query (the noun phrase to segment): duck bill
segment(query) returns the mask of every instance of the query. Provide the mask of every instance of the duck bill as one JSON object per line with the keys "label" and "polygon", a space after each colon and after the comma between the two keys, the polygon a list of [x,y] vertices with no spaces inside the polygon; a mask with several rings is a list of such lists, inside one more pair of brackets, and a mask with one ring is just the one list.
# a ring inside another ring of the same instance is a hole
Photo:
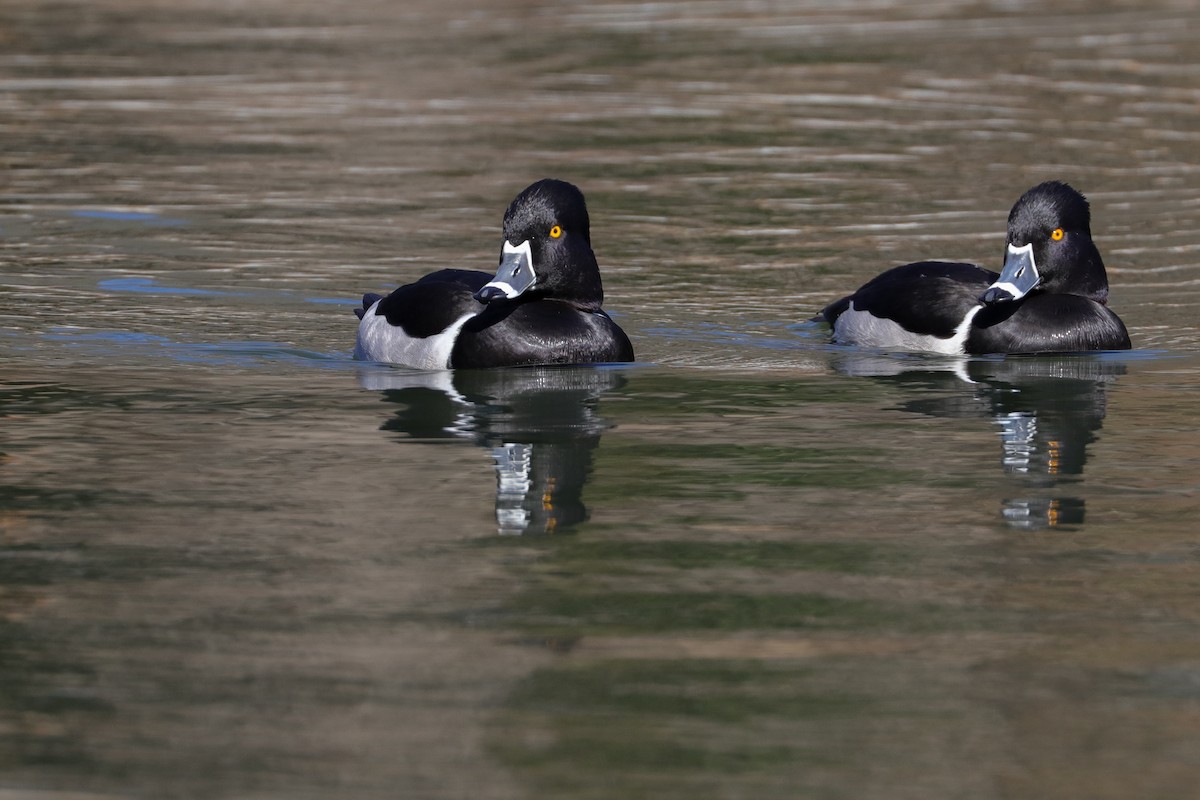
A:
{"label": "duck bill", "polygon": [[532,287],[536,281],[536,274],[534,270],[530,242],[527,240],[518,245],[513,245],[507,241],[504,242],[500,263],[494,278],[474,294],[475,299],[485,304],[502,299],[514,299]]}
{"label": "duck bill", "polygon": [[1032,242],[1020,247],[1009,244],[1005,261],[1000,276],[984,292],[979,298],[980,302],[986,304],[1015,301],[1022,298],[1038,285],[1041,280],[1033,253]]}

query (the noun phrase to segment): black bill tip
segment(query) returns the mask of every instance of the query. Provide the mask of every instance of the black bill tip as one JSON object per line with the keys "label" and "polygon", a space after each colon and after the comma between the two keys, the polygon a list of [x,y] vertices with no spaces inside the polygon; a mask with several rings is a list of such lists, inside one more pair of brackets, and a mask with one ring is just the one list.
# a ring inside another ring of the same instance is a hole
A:
{"label": "black bill tip", "polygon": [[507,297],[506,293],[499,287],[489,285],[482,288],[472,296],[480,303],[488,304],[499,299],[503,299]]}
{"label": "black bill tip", "polygon": [[1011,301],[1015,299],[1013,295],[1003,289],[996,287],[991,287],[978,297],[979,302],[989,306],[998,303]]}

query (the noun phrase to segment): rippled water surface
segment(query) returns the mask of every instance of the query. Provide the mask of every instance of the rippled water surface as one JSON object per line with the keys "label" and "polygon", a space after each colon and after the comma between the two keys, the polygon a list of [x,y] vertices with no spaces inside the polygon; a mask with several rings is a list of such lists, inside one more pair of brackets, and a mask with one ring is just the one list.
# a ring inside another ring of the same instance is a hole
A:
{"label": "rippled water surface", "polygon": [[[1200,436],[1195,408],[1200,387],[1200,74],[1192,2],[512,2],[9,0],[0,18],[0,798],[660,797],[870,798],[1191,797],[1200,778]],[[935,256],[999,264],[1008,209],[1028,186],[1064,178],[1088,194],[1117,309],[1136,343],[1132,353],[946,361],[833,348],[808,317],[888,265]],[[445,266],[494,266],[502,211],[519,189],[547,174],[577,182],[587,194],[609,307],[636,344],[637,366],[420,373],[351,361],[356,299]]]}

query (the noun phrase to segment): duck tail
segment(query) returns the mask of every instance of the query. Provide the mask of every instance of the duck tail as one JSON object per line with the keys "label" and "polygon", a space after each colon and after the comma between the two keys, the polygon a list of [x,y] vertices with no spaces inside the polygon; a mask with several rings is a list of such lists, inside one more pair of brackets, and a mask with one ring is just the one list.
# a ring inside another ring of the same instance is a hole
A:
{"label": "duck tail", "polygon": [[364,316],[366,312],[370,307],[383,298],[383,296],[375,293],[365,293],[362,299],[362,308],[355,308],[354,312],[357,318],[361,320]]}
{"label": "duck tail", "polygon": [[812,322],[834,324],[841,314],[848,310],[851,298],[847,296],[828,305],[819,313],[809,321]]}

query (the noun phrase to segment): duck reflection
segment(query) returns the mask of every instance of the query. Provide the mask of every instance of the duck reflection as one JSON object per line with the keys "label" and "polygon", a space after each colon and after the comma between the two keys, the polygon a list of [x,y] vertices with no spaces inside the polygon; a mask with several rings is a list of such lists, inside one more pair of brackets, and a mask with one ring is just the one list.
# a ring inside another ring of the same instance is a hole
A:
{"label": "duck reflection", "polygon": [[490,451],[496,467],[495,513],[498,530],[502,535],[559,531],[589,518],[581,495],[592,468],[592,458],[603,431],[612,426],[597,413],[598,397],[626,383],[618,370],[595,366],[553,367],[420,372],[387,369],[361,373],[360,383],[366,388],[383,392],[384,400],[399,407],[382,428],[419,440],[467,439]]}
{"label": "duck reflection", "polygon": [[1085,501],[1062,493],[1084,469],[1088,445],[1094,441],[1106,414],[1108,387],[1126,370],[1123,363],[1101,355],[1008,356],[1003,358],[936,361],[879,356],[849,356],[835,361],[835,369],[846,374],[863,375],[931,389],[952,388],[956,390],[902,403],[901,408],[915,413],[943,417],[986,417],[994,421],[1001,444],[1001,462],[1004,472],[1018,478],[1023,489],[1019,496],[1001,500],[1001,515],[1010,525],[1024,529],[1039,529],[1084,522]]}

